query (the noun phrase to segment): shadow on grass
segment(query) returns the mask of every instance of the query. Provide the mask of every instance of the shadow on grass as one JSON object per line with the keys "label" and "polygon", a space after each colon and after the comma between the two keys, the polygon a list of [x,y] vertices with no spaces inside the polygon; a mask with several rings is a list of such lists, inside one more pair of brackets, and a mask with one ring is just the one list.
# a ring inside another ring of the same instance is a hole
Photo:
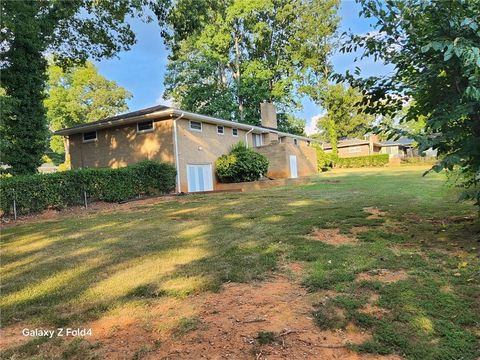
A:
{"label": "shadow on grass", "polygon": [[[388,342],[393,335],[412,333],[423,315],[432,322],[435,335],[417,338],[434,340],[446,332],[447,339],[434,346],[454,352],[456,346],[464,345],[473,355],[471,334],[465,327],[478,326],[479,318],[468,309],[480,309],[473,301],[476,292],[467,289],[470,266],[460,270],[466,275],[459,278],[442,273],[459,265],[455,258],[441,252],[425,253],[433,248],[448,251],[456,244],[472,245],[465,237],[474,228],[461,223],[455,224],[441,234],[446,239],[439,241],[435,229],[436,223],[423,220],[435,217],[470,214],[472,209],[462,204],[451,205],[456,194],[442,186],[442,179],[437,177],[427,182],[416,173],[399,176],[384,173],[372,176],[353,173],[340,176],[340,182],[325,182],[320,175],[314,184],[273,189],[255,193],[238,194],[192,195],[187,203],[171,202],[134,208],[127,212],[96,214],[6,229],[2,241],[2,327],[16,322],[58,326],[74,325],[97,319],[110,310],[132,300],[172,296],[185,297],[192,293],[211,290],[216,291],[227,281],[246,282],[263,278],[277,267],[281,259],[306,261],[311,264],[305,283],[313,292],[319,289],[334,289],[346,292],[356,292],[355,277],[359,273],[374,269],[406,269],[411,276],[402,288],[404,281],[391,286],[376,285],[381,295],[382,304],[396,314],[391,325],[369,322],[374,331],[374,340],[358,350],[374,352],[408,352],[416,340],[408,337],[400,343]],[[370,230],[359,235],[359,245],[333,247],[304,237],[314,228],[338,228],[345,233],[355,226],[368,226]],[[447,300],[461,304],[445,317],[438,315],[446,304],[442,301],[414,301],[415,295],[437,292],[442,285],[449,284],[459,290]],[[389,219],[400,220],[408,224],[404,232],[394,233],[382,230],[383,219],[368,219],[362,208],[374,206],[386,212]],[[403,309],[392,301],[400,295],[405,306],[416,307],[409,318],[402,318]],[[454,314],[463,310],[474,322],[462,323]],[[437,279],[435,285],[416,279]],[[413,294],[412,299],[405,298],[404,294]],[[329,174],[325,178],[335,178],[336,174]],[[419,217],[411,220],[411,212]]]}

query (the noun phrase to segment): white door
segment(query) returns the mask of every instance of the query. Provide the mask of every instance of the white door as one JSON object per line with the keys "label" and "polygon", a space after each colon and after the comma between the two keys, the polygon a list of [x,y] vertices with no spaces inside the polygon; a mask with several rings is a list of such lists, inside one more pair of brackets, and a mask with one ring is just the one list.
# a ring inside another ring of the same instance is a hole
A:
{"label": "white door", "polygon": [[212,165],[210,164],[196,165],[198,164],[187,164],[188,192],[194,192],[209,191],[213,190]]}
{"label": "white door", "polygon": [[290,168],[290,177],[292,178],[296,178],[298,177],[297,168],[297,158],[295,155],[291,155],[289,156]]}

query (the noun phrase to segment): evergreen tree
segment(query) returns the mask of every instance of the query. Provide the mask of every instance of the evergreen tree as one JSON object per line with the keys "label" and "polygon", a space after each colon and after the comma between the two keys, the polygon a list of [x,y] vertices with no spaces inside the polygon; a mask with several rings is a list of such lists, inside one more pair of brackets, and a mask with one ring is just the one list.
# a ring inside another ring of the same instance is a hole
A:
{"label": "evergreen tree", "polygon": [[48,136],[46,115],[43,104],[45,93],[47,62],[44,57],[45,52],[53,53],[55,60],[65,66],[83,62],[90,57],[96,59],[113,56],[121,50],[128,49],[136,40],[129,26],[125,22],[125,18],[140,13],[147,0],[130,1],[126,0],[112,2],[108,1],[71,0],[67,1],[44,1],[24,0],[22,1],[3,1],[0,8],[1,12],[2,44],[0,60],[2,73],[0,86],[5,90],[5,96],[12,105],[2,110],[2,122],[0,128],[2,163],[11,166],[10,171],[14,174],[25,174],[34,173],[41,162],[41,158],[46,149]]}

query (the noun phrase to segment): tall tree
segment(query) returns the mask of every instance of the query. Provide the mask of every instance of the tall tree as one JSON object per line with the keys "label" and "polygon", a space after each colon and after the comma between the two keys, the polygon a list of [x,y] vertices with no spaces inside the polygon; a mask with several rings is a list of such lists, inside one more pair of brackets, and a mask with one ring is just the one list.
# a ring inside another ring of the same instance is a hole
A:
{"label": "tall tree", "polygon": [[126,50],[134,43],[135,37],[129,26],[125,22],[125,18],[140,13],[146,0],[97,1],[81,0],[55,1],[44,1],[24,0],[22,1],[2,1],[1,6],[1,37],[0,61],[2,73],[0,86],[5,89],[6,95],[15,105],[3,111],[0,129],[2,162],[11,166],[11,172],[15,174],[34,173],[41,162],[41,157],[45,150],[48,137],[47,124],[43,103],[45,95],[47,61],[44,57],[45,52],[53,53],[56,60],[65,66],[84,61],[89,57],[96,59],[113,56],[121,50]]}
{"label": "tall tree", "polygon": [[[98,73],[97,68],[88,60],[85,65],[73,67],[66,70],[59,66],[52,64],[48,67],[48,75],[47,96],[44,102],[50,130],[56,130],[102,119],[119,113],[128,110],[126,100],[131,98],[131,94],[114,81],[108,80]],[[62,137],[52,136],[50,144],[51,149],[57,153],[64,153],[63,141]]]}
{"label": "tall tree", "polygon": [[305,136],[305,121],[299,118],[298,118],[291,114],[285,113],[277,113],[278,130],[288,133],[298,135]]}
{"label": "tall tree", "polygon": [[[365,78],[347,73],[346,77],[352,85],[361,88],[365,95],[365,103],[369,112],[390,115],[398,113],[406,101],[413,101],[403,116],[403,121],[414,121],[422,116],[427,120],[423,133],[414,136],[422,151],[432,147],[438,151],[440,162],[432,168],[436,171],[460,169],[463,180],[460,184],[466,188],[464,197],[474,199],[480,205],[480,6],[479,1],[429,1],[401,0],[385,2],[374,0],[359,0],[362,10],[361,15],[375,20],[376,33],[351,37],[351,41],[344,45],[344,51],[355,51],[361,48],[364,57],[371,56],[393,65],[393,71],[382,77],[369,77]],[[407,132],[399,130],[391,130],[391,136],[397,136]]]}
{"label": "tall tree", "polygon": [[363,137],[375,119],[372,115],[364,114],[359,104],[362,99],[362,95],[355,89],[350,87],[346,87],[342,84],[334,84],[325,86],[320,98],[323,106],[326,111],[325,115],[318,119],[317,125],[323,132],[324,140],[330,141],[335,152],[338,139],[353,137]]}
{"label": "tall tree", "polygon": [[[158,13],[159,17],[166,25],[164,30],[167,44],[172,51],[170,58],[166,80],[166,96],[171,97],[183,108],[254,124],[259,123],[259,104],[263,101],[273,101],[282,113],[299,107],[299,86],[307,84],[312,85],[312,66],[327,67],[327,55],[331,46],[330,41],[338,23],[336,13],[339,0],[272,0],[230,0],[225,2],[201,0],[193,5],[191,0],[179,0],[167,11]],[[319,78],[325,74],[316,72]]]}

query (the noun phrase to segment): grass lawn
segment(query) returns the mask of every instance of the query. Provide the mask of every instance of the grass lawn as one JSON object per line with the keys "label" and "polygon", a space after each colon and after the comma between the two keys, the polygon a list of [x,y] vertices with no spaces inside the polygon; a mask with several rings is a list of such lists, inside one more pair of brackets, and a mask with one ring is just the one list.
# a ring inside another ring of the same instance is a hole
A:
{"label": "grass lawn", "polygon": [[[423,170],[417,167],[403,167],[395,169],[347,170],[317,175],[306,185],[277,188],[249,193],[226,193],[207,195],[191,195],[153,204],[133,206],[127,211],[89,213],[4,228],[2,232],[1,255],[1,329],[75,327],[82,326],[119,312],[132,312],[143,317],[145,330],[163,332],[147,315],[159,304],[168,301],[187,303],[194,297],[207,292],[220,292],[226,282],[254,283],[282,272],[291,263],[302,264],[299,282],[312,294],[329,291],[336,295],[313,306],[311,317],[320,330],[344,329],[352,323],[372,334],[364,343],[350,345],[350,350],[363,353],[387,354],[394,353],[409,359],[477,359],[480,354],[480,298],[479,221],[473,205],[456,202],[457,192],[445,186],[443,175],[421,176]],[[2,358],[93,358],[102,348],[102,343],[86,347],[76,340],[39,338],[14,344],[2,353]],[[339,236],[360,228],[357,242],[335,245],[316,240],[309,236],[314,229],[338,229]],[[185,315],[175,324],[174,335],[199,330],[202,319]],[[375,306],[383,315],[361,311],[370,300],[375,293]],[[375,275],[383,273],[402,275],[397,281],[379,281]],[[140,358],[152,350],[140,348],[133,357]],[[260,346],[271,337],[266,331],[260,337]],[[380,213],[370,217],[365,207]]]}

